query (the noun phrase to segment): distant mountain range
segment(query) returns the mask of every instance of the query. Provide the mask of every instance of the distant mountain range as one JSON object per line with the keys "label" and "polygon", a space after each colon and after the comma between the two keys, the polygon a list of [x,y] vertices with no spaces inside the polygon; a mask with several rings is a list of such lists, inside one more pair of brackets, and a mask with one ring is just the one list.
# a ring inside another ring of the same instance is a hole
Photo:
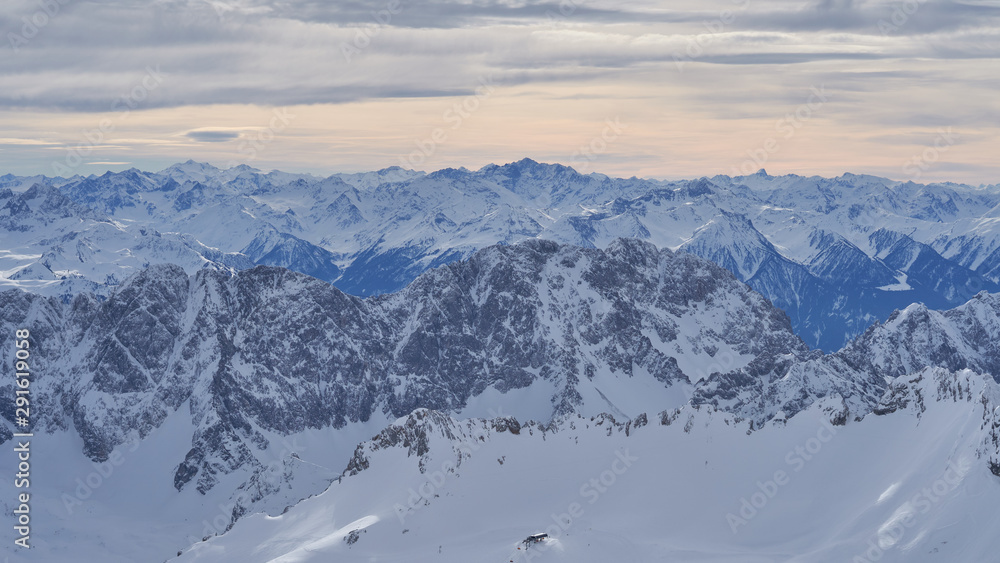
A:
{"label": "distant mountain range", "polygon": [[[517,544],[530,533],[553,530],[531,559],[591,563],[610,561],[981,561],[993,556],[1000,467],[1000,247],[992,227],[1000,186],[920,185],[854,175],[833,179],[756,175],[671,182],[613,178],[526,160],[507,165],[424,174],[397,168],[324,178],[186,162],[155,174],[135,171],[66,179],[0,177],[0,332],[30,328],[33,509],[39,560],[306,562],[318,561],[524,561]],[[13,401],[0,402],[0,443],[9,448],[18,431]],[[0,509],[11,515],[17,490],[0,481]],[[0,361],[14,366],[16,347],[0,346]],[[14,379],[0,380],[0,396],[15,397]]]}
{"label": "distant mountain range", "polygon": [[259,171],[244,165],[225,170],[190,161],[153,174],[136,170],[67,179],[0,177],[0,211],[0,240],[8,251],[0,259],[5,284],[53,295],[71,296],[83,288],[105,296],[127,276],[152,263],[176,263],[192,274],[197,269],[243,270],[255,264],[282,266],[332,283],[349,294],[364,296],[399,290],[426,270],[469,256],[479,248],[537,238],[601,249],[617,238],[639,238],[661,247],[690,252],[721,265],[787,312],[797,333],[811,346],[835,351],[873,322],[918,301],[934,309],[958,306],[980,291],[1000,291],[1000,230],[997,226],[1000,186],[924,185],[849,174],[836,178],[756,175],[676,181],[613,178],[525,160],[501,166],[489,165],[477,171],[447,169],[427,174],[398,168],[326,177]]}

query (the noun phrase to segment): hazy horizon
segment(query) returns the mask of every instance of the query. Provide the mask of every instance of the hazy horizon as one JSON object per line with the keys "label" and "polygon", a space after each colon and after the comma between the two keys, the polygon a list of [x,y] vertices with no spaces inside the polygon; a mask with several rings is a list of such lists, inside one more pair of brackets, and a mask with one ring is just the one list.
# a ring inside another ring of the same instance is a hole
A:
{"label": "hazy horizon", "polygon": [[0,62],[5,88],[0,95],[0,171],[21,174],[71,175],[128,168],[157,169],[189,159],[327,174],[401,166],[419,169],[480,166],[524,157],[620,176],[679,178],[753,172],[833,176],[847,172],[873,174],[899,180],[997,183],[1000,170],[993,157],[1000,126],[999,6],[988,2],[836,0],[782,2],[763,0],[619,4],[601,0],[524,1],[520,2],[445,0],[417,5],[397,0],[347,4],[261,0],[115,0],[101,3],[79,0],[12,0],[0,6],[5,55]]}
{"label": "hazy horizon", "polygon": [[[77,174],[84,177],[99,177],[109,173],[119,173],[131,169],[150,174],[156,174],[164,172],[173,166],[191,163],[210,165],[222,171],[239,166],[247,166],[263,174],[278,172],[299,175],[307,175],[320,179],[340,174],[354,174],[370,172],[378,172],[386,169],[399,168],[425,174],[430,174],[447,169],[464,169],[474,173],[489,165],[503,166],[512,165],[524,160],[531,160],[543,165],[565,166],[585,175],[601,174],[614,179],[625,179],[635,177],[645,180],[662,181],[689,181],[717,176],[737,177],[746,175],[733,176],[729,174],[665,177],[652,176],[629,176],[593,170],[583,172],[566,163],[540,161],[527,156],[514,161],[504,162],[492,162],[476,168],[460,167],[448,167],[419,169],[413,168],[405,168],[399,165],[391,165],[378,169],[339,170],[325,173],[298,169],[264,168],[253,166],[247,163],[222,163],[196,160],[192,158],[182,162],[175,162],[163,167],[144,168],[128,165],[112,166]],[[841,177],[850,174],[861,176],[867,175],[895,180],[886,176],[848,171],[835,175],[805,174],[789,173],[785,174],[775,173],[763,168],[747,175],[758,174],[762,169],[768,176],[775,177],[788,176],[813,177],[829,179]],[[912,181],[917,184],[924,185],[955,183],[975,187],[1000,187],[1000,182],[975,184],[955,182],[948,180],[912,180],[907,178],[897,181],[904,182]],[[41,171],[37,174],[15,174],[5,171],[0,176],[11,174],[20,177],[30,177],[38,175],[54,177]]]}

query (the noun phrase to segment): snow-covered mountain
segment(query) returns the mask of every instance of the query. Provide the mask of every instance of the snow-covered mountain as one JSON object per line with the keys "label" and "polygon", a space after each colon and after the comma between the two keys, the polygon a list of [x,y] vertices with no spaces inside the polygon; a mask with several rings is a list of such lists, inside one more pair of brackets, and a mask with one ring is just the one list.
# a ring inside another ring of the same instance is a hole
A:
{"label": "snow-covered mountain", "polygon": [[[6,326],[31,326],[41,344],[38,352],[39,430],[75,429],[89,458],[102,463],[122,444],[144,438],[184,404],[194,426],[190,450],[178,463],[173,481],[176,488],[195,487],[204,494],[234,470],[258,470],[253,451],[267,447],[267,433],[292,434],[312,428],[338,428],[375,419],[391,420],[423,407],[470,415],[502,397],[511,412],[541,421],[572,412],[632,416],[642,411],[682,405],[715,356],[725,356],[728,368],[737,368],[753,360],[806,351],[782,312],[720,268],[690,255],[657,249],[648,243],[621,240],[602,251],[533,240],[514,247],[489,247],[468,260],[430,271],[399,293],[361,300],[311,277],[278,268],[259,267],[234,274],[205,268],[192,277],[176,266],[153,266],[131,278],[104,302],[84,293],[69,303],[18,291],[0,293]],[[7,440],[14,430],[5,424],[0,431]],[[0,387],[13,393],[12,382]]]}
{"label": "snow-covered mountain", "polygon": [[[537,238],[602,249],[618,238],[638,238],[672,250],[683,249],[721,264],[786,312],[799,335],[811,346],[835,351],[874,322],[917,301],[937,310],[957,306],[983,290],[1000,292],[1000,235],[995,216],[1000,200],[1000,186],[925,185],[850,174],[835,178],[767,175],[764,171],[741,177],[720,176],[681,181],[612,178],[525,159],[508,165],[488,165],[477,171],[446,169],[426,174],[393,167],[380,171],[327,177],[260,171],[244,165],[225,170],[189,161],[153,174],[136,170],[67,179],[1,177],[0,182],[14,190],[36,183],[56,185],[69,199],[111,219],[132,238],[96,246],[106,251],[129,252],[150,264],[175,261],[192,274],[196,259],[171,260],[172,250],[151,252],[140,228],[169,238],[180,232],[190,237],[173,242],[206,257],[206,264],[239,267],[249,262],[286,267],[328,281],[350,294],[364,296],[401,290],[424,271],[471,255],[476,249]],[[18,230],[0,229],[3,248],[21,248],[5,257],[4,283],[70,297],[75,288],[19,280],[47,275],[37,263],[49,249],[39,244],[23,248]],[[62,268],[100,286],[114,285],[135,271],[130,261],[111,254],[84,258],[90,265],[61,264]]]}
{"label": "snow-covered mountain", "polygon": [[882,396],[895,381],[929,367],[940,367],[952,372],[969,369],[995,378],[1000,377],[1000,295],[982,292],[965,304],[947,311],[934,311],[919,303],[893,313],[885,324],[877,323],[835,354],[821,355],[815,352],[769,364],[759,359],[731,372],[714,374],[694,391],[692,402],[696,404],[708,403],[761,424],[777,415],[791,416],[821,398],[834,398],[839,407],[838,416],[844,419],[860,417],[876,408]]}
{"label": "snow-covered mountain", "polygon": [[[689,408],[678,417],[642,416],[632,420],[573,417],[548,426],[505,419],[458,421],[433,411],[416,411],[358,447],[342,478],[322,494],[302,502],[278,517],[249,516],[226,534],[195,545],[176,559],[180,562],[227,561],[301,563],[326,561],[451,562],[548,562],[601,563],[609,561],[818,562],[993,561],[998,543],[989,531],[999,524],[1000,483],[985,460],[996,453],[993,411],[983,408],[1000,400],[1000,386],[975,372],[930,368],[898,380],[872,413],[857,422],[831,425],[828,409],[819,402],[799,415],[750,432],[748,422],[709,408]],[[521,543],[528,535],[542,532],[550,536],[538,544]]]}
{"label": "snow-covered mountain", "polygon": [[9,189],[0,190],[0,232],[4,233],[4,246],[0,253],[1,286],[22,288],[34,292],[70,297],[85,291],[106,295],[122,280],[152,264],[171,263],[180,265],[191,272],[204,268],[232,271],[252,267],[255,263],[248,256],[237,253],[227,253],[203,245],[189,235],[174,233],[161,233],[147,226],[121,223],[101,212],[72,201],[56,188],[41,184],[35,184],[26,190],[16,193]]}
{"label": "snow-covered mountain", "polygon": [[[831,560],[859,547],[906,508],[904,501],[958,463],[964,485],[900,547],[979,557],[990,544],[943,528],[959,513],[987,519],[1000,472],[1000,419],[995,420],[1000,299],[984,292],[957,309],[938,313],[916,304],[869,330],[835,355],[811,350],[793,332],[786,315],[728,271],[702,258],[625,238],[602,250],[531,240],[512,246],[497,245],[423,274],[400,292],[361,299],[307,275],[268,265],[240,271],[206,268],[190,274],[177,265],[153,265],[119,284],[105,300],[83,293],[70,301],[12,290],[0,293],[1,330],[31,327],[36,442],[48,444],[37,460],[39,488],[33,517],[37,527],[59,532],[38,536],[35,552],[54,561],[80,557],[119,561],[159,561],[172,556],[217,561],[402,560],[411,561],[492,561],[515,556],[517,542],[577,502],[587,515],[544,555],[553,560],[606,560],[619,549],[627,560],[648,561],[691,554],[718,560],[784,560],[812,551]],[[810,447],[820,427],[842,436],[812,476],[792,482],[783,509],[745,519],[748,533],[733,534],[731,514],[779,469],[791,474],[785,453]],[[600,479],[618,479],[617,451],[649,462],[605,497]],[[820,521],[831,523],[824,534],[789,533],[808,521],[801,497],[808,492],[809,505],[832,504]],[[7,409],[0,430],[0,444],[12,440],[15,414]],[[582,488],[592,477],[603,507],[592,509]],[[14,488],[7,481],[0,499],[9,512]],[[867,475],[858,468],[864,460],[881,468]],[[5,347],[0,358],[10,364],[15,348]],[[962,500],[964,490],[977,490],[977,501]],[[839,489],[820,486],[837,475]],[[13,395],[13,383],[5,382],[0,394]]]}

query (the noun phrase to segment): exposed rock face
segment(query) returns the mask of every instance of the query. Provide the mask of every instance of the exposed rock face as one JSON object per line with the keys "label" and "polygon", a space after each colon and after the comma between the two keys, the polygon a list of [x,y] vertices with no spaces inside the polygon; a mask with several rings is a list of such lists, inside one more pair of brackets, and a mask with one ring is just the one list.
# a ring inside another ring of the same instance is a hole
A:
{"label": "exposed rock face", "polygon": [[[695,424],[694,413],[719,411],[758,428],[772,418],[783,420],[821,400],[837,424],[866,415],[918,408],[928,399],[918,386],[923,368],[968,369],[994,376],[1000,372],[1000,350],[991,335],[1000,331],[1000,298],[983,293],[959,309],[936,313],[916,304],[874,327],[838,353],[825,356],[806,347],[792,332],[787,317],[725,270],[701,258],[633,240],[619,240],[603,251],[536,241],[484,249],[470,259],[430,271],[399,293],[366,299],[350,296],[319,280],[276,267],[259,267],[235,273],[205,269],[192,276],[176,265],[153,266],[132,277],[104,302],[84,294],[68,303],[15,290],[0,294],[3,331],[31,328],[37,431],[74,429],[82,438],[87,457],[105,461],[116,446],[145,437],[183,406],[193,428],[190,448],[174,469],[173,485],[179,490],[191,486],[204,493],[216,486],[221,476],[240,470],[250,475],[243,486],[252,502],[278,492],[273,482],[261,477],[265,469],[261,456],[276,436],[370,420],[407,417],[433,424],[434,416],[460,413],[472,399],[493,392],[500,411],[528,394],[541,395],[539,420],[612,412],[626,433],[646,423],[645,413],[660,413],[661,423]],[[406,428],[387,431],[374,443],[401,444],[419,456],[427,445]],[[937,394],[961,399],[978,395],[959,381]],[[519,421],[501,415],[493,421],[494,431],[521,432]],[[365,459],[355,456],[348,471],[362,470]],[[1,438],[10,440],[13,424],[3,424]],[[7,408],[3,417],[11,423],[15,415]],[[0,351],[8,363],[13,350]]]}
{"label": "exposed rock face", "polygon": [[786,357],[768,365],[768,356],[762,356],[743,369],[713,376],[694,392],[693,402],[713,404],[761,423],[781,411],[790,416],[806,407],[818,398],[830,396],[842,400],[854,417],[862,416],[873,410],[877,413],[903,407],[910,403],[911,398],[901,397],[882,404],[884,393],[897,394],[905,378],[929,367],[943,368],[951,372],[967,369],[1000,380],[1000,343],[995,336],[1000,333],[1000,296],[981,292],[966,304],[948,311],[934,311],[919,303],[894,313],[884,324],[875,324],[839,352],[824,356],[814,352],[795,358]]}
{"label": "exposed rock face", "polygon": [[195,428],[191,448],[175,470],[174,483],[178,490],[193,482],[203,492],[213,487],[221,474],[259,465],[254,453],[268,446],[267,432],[286,435],[310,428],[338,427],[373,417],[401,417],[420,407],[455,413],[489,388],[503,394],[541,382],[550,406],[539,418],[618,409],[614,400],[658,410],[679,405],[644,397],[643,386],[691,392],[692,382],[708,374],[690,371],[723,350],[733,361],[773,363],[781,356],[806,353],[806,347],[792,332],[786,316],[721,268],[688,254],[659,250],[647,243],[622,239],[603,252],[541,241],[484,249],[469,260],[433,270],[397,294],[361,300],[313,278],[276,267],[259,267],[234,274],[205,269],[190,277],[179,266],[154,266],[131,278],[104,302],[83,294],[68,304],[14,290],[0,294],[5,330],[27,325],[32,331],[40,408],[37,429],[75,428],[82,437],[86,456],[103,461],[117,445],[144,437],[184,404]]}
{"label": "exposed rock face", "polygon": [[[1000,195],[998,186],[923,185],[849,173],[835,178],[757,175],[669,181],[613,178],[525,159],[500,166],[490,164],[477,171],[446,169],[427,174],[395,168],[359,174],[339,174],[325,178],[238,166],[227,170],[189,161],[156,173],[131,170],[67,179],[0,177],[0,186],[24,187],[43,182],[22,195],[8,189],[0,191],[0,238],[7,234],[9,283],[37,292],[67,297],[86,290],[102,295],[147,264],[176,263],[192,273],[206,261],[216,269],[244,269],[256,264],[282,266],[335,284],[349,294],[365,296],[398,291],[430,269],[471,256],[477,249],[538,238],[603,249],[619,238],[638,238],[666,248],[686,250],[724,267],[787,313],[796,331],[809,345],[833,352],[893,311],[920,301],[937,310],[959,306],[981,290],[1000,292],[1000,235],[993,226]],[[60,284],[27,283],[38,280],[65,280]]]}

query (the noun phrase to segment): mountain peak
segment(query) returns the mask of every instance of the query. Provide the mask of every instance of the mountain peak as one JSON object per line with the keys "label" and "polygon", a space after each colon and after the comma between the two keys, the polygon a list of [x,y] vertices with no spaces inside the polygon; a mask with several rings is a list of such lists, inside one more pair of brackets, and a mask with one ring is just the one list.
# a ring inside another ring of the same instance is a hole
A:
{"label": "mountain peak", "polygon": [[174,180],[182,184],[189,181],[196,182],[208,182],[220,173],[220,169],[208,163],[194,161],[192,158],[184,162],[172,165],[156,174]]}

